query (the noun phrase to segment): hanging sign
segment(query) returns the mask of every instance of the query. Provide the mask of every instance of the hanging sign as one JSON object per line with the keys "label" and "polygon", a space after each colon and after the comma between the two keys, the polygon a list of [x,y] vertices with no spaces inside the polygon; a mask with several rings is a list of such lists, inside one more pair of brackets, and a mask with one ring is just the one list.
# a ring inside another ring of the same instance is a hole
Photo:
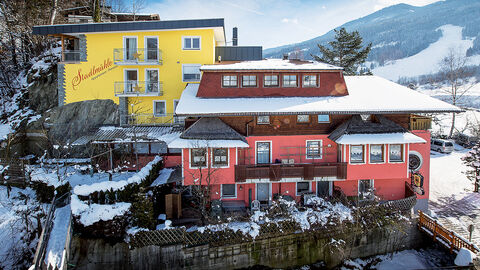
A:
{"label": "hanging sign", "polygon": [[424,195],[425,193],[424,188],[423,190],[424,177],[419,173],[412,173],[411,178],[411,184],[413,191],[420,195]]}

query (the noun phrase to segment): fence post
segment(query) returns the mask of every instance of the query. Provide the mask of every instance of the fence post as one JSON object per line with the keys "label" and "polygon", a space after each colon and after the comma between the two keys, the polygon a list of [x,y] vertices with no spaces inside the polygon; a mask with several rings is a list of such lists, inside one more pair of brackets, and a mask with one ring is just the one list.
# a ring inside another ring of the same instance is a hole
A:
{"label": "fence post", "polygon": [[423,213],[420,209],[418,212],[419,212],[419,220],[418,225],[419,229],[421,229],[423,225]]}
{"label": "fence post", "polygon": [[435,242],[437,233],[437,228],[438,224],[436,219],[434,222],[433,233],[433,239]]}
{"label": "fence post", "polygon": [[453,231],[452,232],[451,230],[449,235],[451,239],[450,240],[450,253],[452,254],[455,247],[455,235]]}

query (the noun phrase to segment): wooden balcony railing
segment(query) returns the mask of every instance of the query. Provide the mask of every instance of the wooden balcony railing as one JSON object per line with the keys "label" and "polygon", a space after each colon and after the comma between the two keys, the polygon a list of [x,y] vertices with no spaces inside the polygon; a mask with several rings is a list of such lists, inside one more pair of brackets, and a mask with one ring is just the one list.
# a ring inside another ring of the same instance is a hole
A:
{"label": "wooden balcony railing", "polygon": [[431,119],[432,118],[423,116],[415,115],[411,115],[410,118],[410,130],[427,130],[431,129]]}
{"label": "wooden balcony railing", "polygon": [[235,165],[235,182],[244,182],[248,179],[268,179],[271,181],[278,181],[284,178],[301,178],[305,180],[312,180],[316,177],[335,177],[338,179],[346,179],[346,170],[347,168],[346,163],[324,163],[320,164],[269,164],[247,165]]}

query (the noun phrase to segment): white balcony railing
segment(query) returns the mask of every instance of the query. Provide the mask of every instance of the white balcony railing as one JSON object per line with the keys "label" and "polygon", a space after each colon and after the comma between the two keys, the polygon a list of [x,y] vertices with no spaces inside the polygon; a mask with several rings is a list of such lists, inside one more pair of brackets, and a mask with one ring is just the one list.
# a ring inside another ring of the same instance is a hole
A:
{"label": "white balcony railing", "polygon": [[114,63],[117,64],[158,64],[162,65],[162,51],[158,49],[153,49],[139,48],[133,49],[119,48],[115,48],[114,51]]}
{"label": "white balcony railing", "polygon": [[163,96],[163,86],[162,82],[156,81],[118,81],[120,82],[115,82],[114,87],[115,96],[126,96],[124,97],[133,96]]}

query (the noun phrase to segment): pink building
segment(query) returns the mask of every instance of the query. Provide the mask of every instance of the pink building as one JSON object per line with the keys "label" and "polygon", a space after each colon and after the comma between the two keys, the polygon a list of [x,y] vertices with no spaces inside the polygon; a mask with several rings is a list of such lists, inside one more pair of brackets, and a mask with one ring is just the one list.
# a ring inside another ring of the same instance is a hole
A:
{"label": "pink building", "polygon": [[178,139],[171,142],[169,148],[182,148],[182,173],[184,185],[210,185],[212,189],[211,199],[241,202],[248,206],[254,199],[267,204],[278,195],[287,195],[298,201],[304,193],[327,197],[336,192],[343,192],[346,196],[362,200],[368,199],[371,189],[382,200],[396,200],[406,197],[407,187],[413,186],[417,194],[417,209],[428,208],[430,147],[430,118],[419,115],[426,113],[459,112],[459,108],[384,79],[373,76],[343,76],[343,69],[322,63],[293,60],[270,59],[266,60],[202,66],[203,75],[200,84],[189,84],[183,92],[176,111],[177,115],[187,117],[185,130]]}

